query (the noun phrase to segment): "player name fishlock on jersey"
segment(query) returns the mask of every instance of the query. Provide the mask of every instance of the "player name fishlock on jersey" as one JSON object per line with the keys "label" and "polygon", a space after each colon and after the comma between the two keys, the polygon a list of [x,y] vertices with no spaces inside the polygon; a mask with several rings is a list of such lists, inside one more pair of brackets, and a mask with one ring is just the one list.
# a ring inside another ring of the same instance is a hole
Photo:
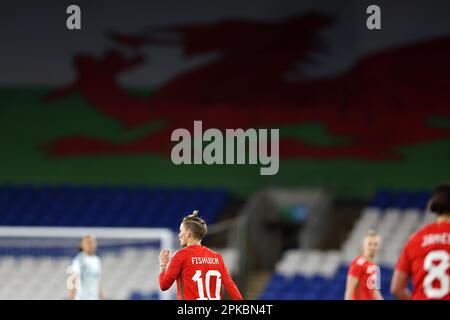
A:
{"label": "player name fishlock on jersey", "polygon": [[220,263],[219,259],[218,258],[204,257],[192,257],[191,260],[192,264],[198,265],[200,264],[204,264],[219,265]]}

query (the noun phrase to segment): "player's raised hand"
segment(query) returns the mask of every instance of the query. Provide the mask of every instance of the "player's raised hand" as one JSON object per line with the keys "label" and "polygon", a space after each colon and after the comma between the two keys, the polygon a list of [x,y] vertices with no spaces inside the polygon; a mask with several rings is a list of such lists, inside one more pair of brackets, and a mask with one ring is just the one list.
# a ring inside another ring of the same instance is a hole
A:
{"label": "player's raised hand", "polygon": [[160,253],[159,257],[160,263],[161,266],[165,266],[169,263],[170,257],[170,252],[167,250],[162,250]]}

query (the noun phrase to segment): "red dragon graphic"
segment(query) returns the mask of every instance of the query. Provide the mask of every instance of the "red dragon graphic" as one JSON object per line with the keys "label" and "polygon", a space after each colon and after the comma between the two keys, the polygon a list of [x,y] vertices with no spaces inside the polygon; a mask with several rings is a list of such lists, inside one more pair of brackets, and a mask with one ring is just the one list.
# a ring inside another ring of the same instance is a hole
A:
{"label": "red dragon graphic", "polygon": [[[306,143],[299,139],[283,137],[280,141],[280,157],[324,158],[356,158],[370,160],[403,159],[399,147],[434,141],[450,137],[450,129],[428,126],[427,121],[430,116],[450,117],[450,59],[450,38],[442,38],[396,48],[365,56],[347,72],[336,76],[311,80],[305,77],[294,80],[286,79],[299,63],[314,63],[313,54],[326,53],[319,33],[334,21],[329,17],[312,13],[276,22],[229,20],[211,24],[179,25],[148,29],[143,33],[131,35],[114,33],[108,34],[113,40],[136,53],[130,58],[117,50],[109,50],[99,58],[89,55],[79,55],[74,59],[78,77],[70,86],[57,89],[47,97],[51,101],[64,98],[74,92],[80,93],[94,108],[118,120],[128,129],[144,125],[156,120],[164,120],[167,126],[159,131],[127,143],[117,143],[85,136],[69,136],[44,146],[53,155],[61,156],[152,153],[169,154],[171,146],[170,135],[175,128],[192,128],[193,120],[203,120],[203,128],[278,128],[305,123],[323,123],[329,134],[346,138],[347,143],[335,146],[318,146]],[[220,57],[199,67],[178,75],[160,87],[149,97],[134,96],[119,86],[117,79],[119,75],[142,64],[145,59],[138,50],[146,45],[180,46],[188,58],[219,51]],[[172,32],[180,36],[177,40],[164,35]]]}

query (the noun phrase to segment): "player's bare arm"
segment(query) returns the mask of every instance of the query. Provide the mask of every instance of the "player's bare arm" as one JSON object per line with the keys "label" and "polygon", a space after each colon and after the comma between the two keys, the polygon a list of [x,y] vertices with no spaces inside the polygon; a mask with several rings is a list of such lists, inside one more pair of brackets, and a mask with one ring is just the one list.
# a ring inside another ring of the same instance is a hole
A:
{"label": "player's bare arm", "polygon": [[391,286],[391,293],[398,299],[403,300],[407,300],[411,299],[411,293],[408,288],[408,282],[409,276],[405,273],[401,271],[397,270],[395,270],[392,281]]}
{"label": "player's bare arm", "polygon": [[223,267],[222,274],[223,282],[224,286],[230,297],[234,300],[243,300],[243,298],[240,292],[235,283],[232,279],[229,273],[228,269],[223,261],[223,259],[221,256],[220,260],[222,261]]}
{"label": "player's bare arm", "polygon": [[375,289],[374,289],[373,293],[374,297],[374,300],[384,300],[384,299],[380,291],[381,290]]}
{"label": "player's bare arm", "polygon": [[76,287],[78,279],[78,277],[74,275],[75,276],[71,277],[70,284],[68,292],[68,299],[71,300],[75,300],[76,294]]}
{"label": "player's bare arm", "polygon": [[355,290],[358,284],[358,278],[355,277],[351,275],[350,274],[347,278],[345,294],[345,300],[353,300]]}
{"label": "player's bare arm", "polygon": [[99,293],[99,299],[101,300],[105,300],[105,294],[102,286],[100,286]]}

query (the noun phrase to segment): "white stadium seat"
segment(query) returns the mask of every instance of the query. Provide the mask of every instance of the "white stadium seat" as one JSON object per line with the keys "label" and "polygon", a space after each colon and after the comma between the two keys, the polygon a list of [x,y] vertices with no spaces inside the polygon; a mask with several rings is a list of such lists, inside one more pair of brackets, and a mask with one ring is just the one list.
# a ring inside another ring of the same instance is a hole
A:
{"label": "white stadium seat", "polygon": [[[5,255],[0,257],[0,299],[14,300],[19,299],[41,299],[45,300],[62,299],[67,299],[67,291],[66,282],[69,276],[67,270],[73,259],[69,257],[30,256],[24,255],[19,258]],[[101,256],[103,277],[102,282],[105,293],[108,299],[129,299],[132,292],[138,291],[147,293],[159,291],[158,277],[159,273],[159,250],[152,248],[144,249],[124,249],[120,254],[114,253],[105,253]],[[230,271],[236,268],[233,264],[237,263],[237,256],[235,250],[223,250],[224,259],[229,267]]]}

